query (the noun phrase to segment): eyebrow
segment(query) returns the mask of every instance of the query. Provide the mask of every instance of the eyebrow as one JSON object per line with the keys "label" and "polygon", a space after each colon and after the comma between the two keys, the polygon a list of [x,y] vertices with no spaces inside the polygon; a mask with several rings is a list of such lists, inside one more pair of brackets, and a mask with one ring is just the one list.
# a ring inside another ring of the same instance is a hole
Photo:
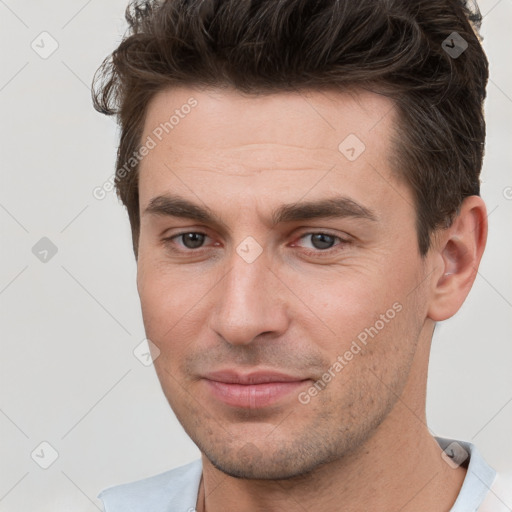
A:
{"label": "eyebrow", "polygon": [[[377,221],[377,216],[374,211],[345,196],[335,196],[319,200],[293,203],[282,205],[273,212],[271,216],[272,226],[283,223],[322,218],[354,218]],[[208,207],[199,205],[179,196],[173,195],[162,195],[152,198],[142,215],[168,216],[191,219],[201,223],[205,223],[228,230],[226,224],[212,212]]]}

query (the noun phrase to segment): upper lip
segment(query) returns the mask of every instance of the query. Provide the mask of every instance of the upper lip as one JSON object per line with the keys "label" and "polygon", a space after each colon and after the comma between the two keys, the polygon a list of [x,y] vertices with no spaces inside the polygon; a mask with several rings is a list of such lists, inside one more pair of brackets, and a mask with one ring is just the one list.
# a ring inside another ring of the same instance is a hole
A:
{"label": "upper lip", "polygon": [[204,375],[203,378],[210,380],[224,383],[246,385],[279,382],[297,382],[307,380],[307,378],[295,376],[273,371],[255,371],[248,373],[243,373],[232,370],[224,370],[222,371],[211,372]]}

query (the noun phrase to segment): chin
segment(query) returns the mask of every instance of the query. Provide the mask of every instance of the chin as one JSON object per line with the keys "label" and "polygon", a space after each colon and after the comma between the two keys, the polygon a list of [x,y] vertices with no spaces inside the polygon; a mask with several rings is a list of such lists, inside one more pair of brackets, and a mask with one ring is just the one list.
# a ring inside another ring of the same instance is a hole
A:
{"label": "chin", "polygon": [[216,469],[234,478],[253,480],[289,480],[307,476],[321,466],[330,462],[336,458],[335,454],[319,451],[308,454],[309,450],[303,450],[293,445],[270,451],[267,443],[267,452],[263,452],[255,445],[249,442],[239,449],[232,449],[228,452],[225,448],[220,454],[214,450],[200,450]]}
{"label": "chin", "polygon": [[282,463],[277,465],[272,463],[246,463],[239,461],[221,461],[209,459],[212,464],[215,468],[232,477],[240,479],[253,480],[288,480],[304,476],[312,472],[314,468],[306,470],[295,465],[291,466]]}

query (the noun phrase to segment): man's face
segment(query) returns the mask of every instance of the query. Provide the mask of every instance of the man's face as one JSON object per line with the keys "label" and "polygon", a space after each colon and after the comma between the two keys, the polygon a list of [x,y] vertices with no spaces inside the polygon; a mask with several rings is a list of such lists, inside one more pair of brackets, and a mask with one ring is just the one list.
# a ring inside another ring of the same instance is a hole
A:
{"label": "man's face", "polygon": [[[430,337],[431,325],[426,321],[428,302],[425,280],[430,265],[418,253],[412,193],[393,176],[389,162],[395,112],[389,100],[371,93],[305,92],[245,97],[233,91],[178,88],[157,94],[148,108],[142,142],[151,147],[141,163],[139,181],[141,225],[138,259],[138,287],[147,337],[161,350],[154,365],[168,401],[188,434],[212,463],[230,475],[248,478],[286,478],[299,475],[358,449],[393,412],[398,395],[422,392],[412,375],[419,372],[417,345]],[[199,217],[177,198],[209,213]]]}

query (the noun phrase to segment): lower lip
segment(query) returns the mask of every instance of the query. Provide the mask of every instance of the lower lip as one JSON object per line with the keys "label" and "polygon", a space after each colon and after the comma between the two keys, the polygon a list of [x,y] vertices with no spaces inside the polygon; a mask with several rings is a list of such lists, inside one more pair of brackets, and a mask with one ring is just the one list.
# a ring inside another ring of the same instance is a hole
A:
{"label": "lower lip", "polygon": [[247,385],[219,382],[206,379],[205,381],[214,397],[226,404],[235,407],[253,409],[262,408],[273,404],[277,402],[302,387],[306,381],[274,382]]}

